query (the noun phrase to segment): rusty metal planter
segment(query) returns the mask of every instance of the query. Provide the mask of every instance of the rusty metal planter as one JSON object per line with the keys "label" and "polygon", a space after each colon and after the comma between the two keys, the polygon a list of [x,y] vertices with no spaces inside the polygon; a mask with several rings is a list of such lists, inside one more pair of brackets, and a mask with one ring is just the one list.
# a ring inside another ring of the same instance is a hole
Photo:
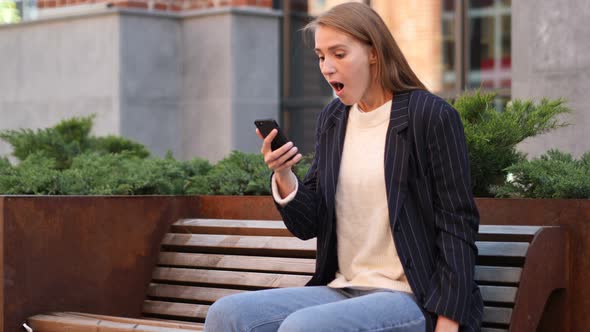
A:
{"label": "rusty metal planter", "polygon": [[[3,281],[0,288],[0,331],[20,331],[20,325],[26,317],[40,313],[54,311],[78,311],[134,317],[138,317],[162,237],[170,224],[180,218],[193,217],[239,219],[280,219],[269,196],[196,196],[184,197],[162,196],[122,197],[0,196],[0,277]],[[570,233],[570,261],[569,265],[570,294],[559,294],[550,301],[557,303],[565,302],[565,314],[550,302],[542,323],[542,331],[565,330],[556,326],[562,323],[570,326],[570,331],[583,331],[590,325],[590,230],[590,200],[477,199],[482,224],[517,225],[558,225],[566,227]]]}
{"label": "rusty metal planter", "polygon": [[0,198],[0,277],[2,281],[0,289],[0,331],[11,332],[24,330],[19,326],[28,316],[51,311],[78,311],[138,317],[159,249],[160,242],[170,223],[182,217],[195,217],[198,212],[198,197],[112,197],[6,196]]}

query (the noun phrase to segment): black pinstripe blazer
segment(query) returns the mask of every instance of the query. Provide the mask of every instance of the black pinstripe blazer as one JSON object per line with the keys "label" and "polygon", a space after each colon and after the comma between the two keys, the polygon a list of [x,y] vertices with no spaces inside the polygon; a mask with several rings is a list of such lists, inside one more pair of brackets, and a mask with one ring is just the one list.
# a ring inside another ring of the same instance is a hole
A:
{"label": "black pinstripe blazer", "polygon": [[[479,289],[473,279],[475,259],[478,251],[474,244],[479,224],[479,216],[471,191],[469,163],[463,129],[458,113],[442,99],[426,91],[414,91],[395,94],[386,139],[384,167],[391,228],[395,245],[409,283],[426,317],[428,331],[433,331],[438,313],[461,323],[461,331],[480,331],[483,304]],[[335,98],[319,115],[316,132],[315,156],[310,169],[293,200],[284,207],[277,206],[287,227],[293,234],[302,239],[317,237],[317,249],[316,272],[308,285],[324,285],[333,280],[338,269],[335,217],[335,196],[349,108]]]}

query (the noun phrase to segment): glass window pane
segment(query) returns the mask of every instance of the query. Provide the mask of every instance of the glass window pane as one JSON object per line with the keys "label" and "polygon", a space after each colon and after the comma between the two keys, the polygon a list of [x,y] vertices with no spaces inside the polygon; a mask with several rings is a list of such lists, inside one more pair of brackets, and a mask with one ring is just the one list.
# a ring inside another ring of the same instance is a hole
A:
{"label": "glass window pane", "polygon": [[494,4],[494,0],[470,0],[469,3],[469,7],[470,9],[475,8],[481,8],[492,7]]}
{"label": "glass window pane", "polygon": [[442,67],[441,65],[442,73],[442,91],[454,90],[456,81],[455,76],[455,23],[454,0],[446,0],[443,2],[442,25]]}
{"label": "glass window pane", "polygon": [[468,50],[468,59],[467,88],[493,89],[510,88],[511,82],[510,75],[511,59],[510,55],[511,49],[511,25],[510,8],[503,6],[510,1],[503,0],[487,1],[471,1],[467,14],[469,27]]}
{"label": "glass window pane", "polygon": [[493,82],[490,78],[489,74],[493,71],[494,67],[495,38],[494,33],[494,19],[489,17],[475,18],[470,19],[470,31],[471,35],[470,42],[469,77],[468,84],[470,88],[480,86],[487,88],[493,88]]}
{"label": "glass window pane", "polygon": [[504,74],[502,79],[500,83],[501,88],[511,88],[511,79],[510,75],[511,67],[511,19],[510,15],[503,15],[501,19],[502,20],[501,39],[501,68]]}
{"label": "glass window pane", "polygon": [[454,3],[456,1],[452,0],[444,0],[443,3],[443,11],[454,11],[455,8]]}

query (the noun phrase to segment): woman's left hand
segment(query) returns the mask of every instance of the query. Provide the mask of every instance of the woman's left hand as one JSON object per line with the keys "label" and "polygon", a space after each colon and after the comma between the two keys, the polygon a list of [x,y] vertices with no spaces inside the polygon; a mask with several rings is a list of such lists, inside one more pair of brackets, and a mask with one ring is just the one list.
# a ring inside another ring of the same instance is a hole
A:
{"label": "woman's left hand", "polygon": [[459,323],[450,319],[446,317],[442,316],[439,315],[437,321],[435,329],[435,332],[458,332],[459,330]]}

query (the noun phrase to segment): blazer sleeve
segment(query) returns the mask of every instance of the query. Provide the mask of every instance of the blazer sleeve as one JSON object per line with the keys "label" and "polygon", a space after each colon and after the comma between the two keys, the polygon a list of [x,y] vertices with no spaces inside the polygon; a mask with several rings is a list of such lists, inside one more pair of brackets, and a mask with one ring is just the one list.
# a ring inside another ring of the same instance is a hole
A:
{"label": "blazer sleeve", "polygon": [[473,288],[474,268],[477,252],[475,241],[479,225],[479,215],[472,193],[468,152],[462,124],[458,112],[444,101],[440,107],[432,112],[427,130],[428,162],[433,181],[433,200],[436,234],[436,245],[438,252],[434,273],[431,278],[424,305],[427,310],[465,324],[468,320],[472,310],[471,301]]}
{"label": "blazer sleeve", "polygon": [[319,156],[320,131],[322,126],[322,114],[325,112],[321,112],[316,125],[315,142],[315,151],[312,163],[303,181],[298,178],[298,185],[297,192],[294,198],[284,206],[279,205],[275,200],[275,205],[280,213],[285,224],[289,231],[297,237],[303,240],[311,239],[317,236],[318,230],[319,210],[321,207],[321,198],[319,192],[319,176],[318,172]]}

